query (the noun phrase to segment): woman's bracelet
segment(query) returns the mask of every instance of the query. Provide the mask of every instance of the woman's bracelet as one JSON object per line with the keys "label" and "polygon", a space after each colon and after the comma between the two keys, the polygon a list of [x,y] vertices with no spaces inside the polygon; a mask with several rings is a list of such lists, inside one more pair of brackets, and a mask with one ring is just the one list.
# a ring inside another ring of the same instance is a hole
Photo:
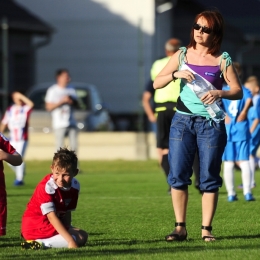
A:
{"label": "woman's bracelet", "polygon": [[172,77],[173,81],[177,80],[178,78],[175,77],[174,74],[175,73],[179,70],[176,70],[172,72]]}

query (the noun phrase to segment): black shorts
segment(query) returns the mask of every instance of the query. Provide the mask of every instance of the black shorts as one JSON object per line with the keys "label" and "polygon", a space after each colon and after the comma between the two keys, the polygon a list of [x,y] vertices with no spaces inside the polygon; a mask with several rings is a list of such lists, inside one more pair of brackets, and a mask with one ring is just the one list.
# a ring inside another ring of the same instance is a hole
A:
{"label": "black shorts", "polygon": [[171,109],[167,109],[163,111],[157,112],[157,135],[156,133],[157,141],[157,148],[166,149],[170,148],[169,147],[169,138],[171,122],[173,117],[175,113],[175,112],[172,107]]}

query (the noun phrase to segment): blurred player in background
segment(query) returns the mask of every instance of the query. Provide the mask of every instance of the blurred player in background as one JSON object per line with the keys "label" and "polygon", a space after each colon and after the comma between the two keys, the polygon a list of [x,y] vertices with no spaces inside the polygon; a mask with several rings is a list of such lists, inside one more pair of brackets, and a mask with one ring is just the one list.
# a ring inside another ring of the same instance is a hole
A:
{"label": "blurred player in background", "polygon": [[[180,81],[179,79],[174,82],[170,82],[168,85],[161,89],[156,89],[154,94],[155,110],[157,117],[156,123],[157,123],[156,131],[157,139],[157,145],[159,156],[161,166],[167,178],[169,171],[168,153],[169,151],[169,137],[171,121],[175,112],[178,96],[179,98],[180,86]],[[150,72],[151,76],[151,80],[153,81],[159,73],[165,66],[168,62],[173,54],[178,50],[181,44],[181,40],[174,38],[168,40],[165,44],[165,51],[166,57],[155,61],[153,64]]]}
{"label": "blurred player in background", "polygon": [[69,85],[71,79],[69,73],[68,69],[58,69],[55,74],[56,78],[56,84],[52,85],[47,91],[45,99],[46,110],[51,112],[52,118],[52,125],[55,135],[56,146],[56,150],[64,146],[64,140],[67,135],[69,138],[70,144],[70,148],[76,152],[78,147],[77,136],[78,132],[77,128],[77,124],[73,112],[73,108],[77,103],[77,97],[75,89]]}
{"label": "blurred player in background", "polygon": [[[164,88],[156,89],[154,93],[155,113],[153,111],[148,102],[152,96],[151,91],[144,92],[143,103],[144,109],[151,123],[152,122],[156,122],[156,127],[157,145],[159,157],[159,161],[161,166],[164,171],[166,179],[170,171],[168,159],[169,145],[169,140],[170,128],[171,122],[176,110],[176,103],[180,93],[180,79],[176,80],[171,82],[166,86]],[[173,54],[180,48],[181,43],[180,39],[172,38],[165,43],[165,51],[166,57],[155,61],[152,66],[150,73],[152,82],[168,62]],[[193,168],[195,179],[195,187],[199,190],[199,161],[197,153],[193,164]],[[170,193],[170,186],[169,191]]]}
{"label": "blurred player in background", "polygon": [[10,164],[14,166],[18,166],[22,164],[22,158],[21,156],[10,143],[6,137],[1,133],[0,134],[0,236],[2,236],[6,235],[6,230],[7,210],[7,198],[5,182],[4,169],[3,161],[5,161]]}
{"label": "blurred player in background", "polygon": [[44,177],[37,186],[31,198],[23,215],[22,220],[21,232],[23,237],[26,241],[21,244],[24,249],[57,248],[76,248],[83,245],[87,242],[88,234],[84,231],[71,226],[71,211],[76,210],[80,187],[79,182],[74,178],[78,172],[77,166],[78,160],[74,151],[71,151],[66,148],[60,148],[54,155],[51,167],[51,173]]}
{"label": "blurred player in background", "polygon": [[[253,101],[253,106],[249,108],[248,117],[249,123],[251,136],[250,143],[250,167],[252,175],[251,180],[251,188],[255,188],[255,181],[254,177],[255,173],[256,161],[255,163],[257,150],[260,144],[260,99],[259,90],[260,90],[258,78],[256,76],[252,76],[247,79],[244,86],[250,90],[253,97],[252,99]],[[242,187],[243,189],[243,184]]]}
{"label": "blurred player in background", "polygon": [[[243,98],[240,100],[232,100],[222,99],[223,104],[227,115],[225,119],[227,135],[227,144],[223,156],[224,166],[223,175],[226,188],[228,195],[228,201],[231,202],[238,200],[235,189],[234,176],[234,168],[236,162],[241,170],[243,186],[243,191],[244,197],[246,201],[251,201],[255,200],[251,192],[251,173],[249,161],[249,149],[250,139],[249,124],[247,118],[249,109],[252,104],[252,96],[249,90],[242,85],[243,94]],[[238,74],[241,78],[242,72],[241,67],[239,63],[233,61],[233,64]],[[224,86],[222,90],[229,90],[229,86]]]}
{"label": "blurred player in background", "polygon": [[[2,120],[0,128],[0,132],[4,132],[7,127],[8,127],[10,134],[10,143],[17,151],[23,158],[28,144],[28,131],[29,119],[34,103],[28,98],[22,94],[18,92],[14,92],[12,95],[12,99],[14,104],[8,107]],[[14,167],[10,165],[14,171],[16,176],[14,183],[15,186],[19,186],[24,185],[25,167],[24,161],[20,166]]]}
{"label": "blurred player in background", "polygon": [[[154,110],[155,103],[154,102],[154,98],[155,90],[153,87],[153,81],[150,79],[147,83],[144,91],[142,97],[142,104],[146,115],[150,124],[150,128],[155,135],[156,135],[157,130],[156,121],[156,114]],[[161,167],[161,159],[162,161],[161,154],[161,150],[159,149],[157,149],[158,159],[159,164]]]}
{"label": "blurred player in background", "polygon": [[142,104],[146,115],[151,125],[151,129],[155,134],[156,132],[156,115],[154,111],[154,96],[155,90],[153,87],[153,81],[150,80],[148,81],[142,96]]}

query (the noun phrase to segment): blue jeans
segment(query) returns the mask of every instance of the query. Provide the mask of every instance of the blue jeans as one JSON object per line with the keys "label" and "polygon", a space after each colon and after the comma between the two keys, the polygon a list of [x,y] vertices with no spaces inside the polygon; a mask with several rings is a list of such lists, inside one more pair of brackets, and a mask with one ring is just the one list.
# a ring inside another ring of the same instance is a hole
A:
{"label": "blue jeans", "polygon": [[220,177],[220,173],[223,153],[226,145],[227,139],[226,131],[224,121],[217,123],[211,120],[207,120],[205,117],[187,115],[176,112],[172,120],[170,131],[169,150],[169,155],[170,173],[168,176],[168,184],[175,189],[179,189],[183,190],[187,189],[188,185],[191,185],[192,167],[196,150],[198,150],[198,153],[200,165],[200,191],[214,192],[218,191],[218,188],[222,186],[222,178]]}

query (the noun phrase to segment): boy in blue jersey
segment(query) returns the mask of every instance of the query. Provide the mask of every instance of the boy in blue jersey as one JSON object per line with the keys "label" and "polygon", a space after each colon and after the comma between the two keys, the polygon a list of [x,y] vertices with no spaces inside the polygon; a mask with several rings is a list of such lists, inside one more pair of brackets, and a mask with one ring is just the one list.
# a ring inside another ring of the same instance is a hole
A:
{"label": "boy in blue jersey", "polygon": [[[252,103],[252,96],[249,90],[242,86],[243,92],[243,98],[240,100],[232,100],[222,99],[225,110],[227,114],[225,121],[226,125],[227,137],[227,144],[223,156],[224,165],[223,174],[225,184],[228,195],[228,201],[232,202],[237,200],[237,196],[235,191],[234,178],[234,166],[236,162],[241,170],[243,186],[243,191],[244,197],[246,201],[253,201],[254,199],[251,192],[251,174],[249,160],[249,149],[250,139],[249,124],[247,118],[248,111]],[[239,76],[241,75],[241,68],[239,64],[235,62],[232,62]],[[230,86],[226,86],[222,89],[228,90]]]}
{"label": "boy in blue jersey", "polygon": [[248,113],[248,117],[250,129],[251,136],[250,143],[250,160],[249,158],[251,173],[252,173],[251,184],[251,188],[255,187],[254,172],[255,174],[255,161],[257,150],[260,144],[260,97],[259,92],[260,90],[258,78],[256,76],[252,76],[247,79],[244,86],[250,90],[253,97],[252,102],[253,100],[253,106],[249,109]]}

